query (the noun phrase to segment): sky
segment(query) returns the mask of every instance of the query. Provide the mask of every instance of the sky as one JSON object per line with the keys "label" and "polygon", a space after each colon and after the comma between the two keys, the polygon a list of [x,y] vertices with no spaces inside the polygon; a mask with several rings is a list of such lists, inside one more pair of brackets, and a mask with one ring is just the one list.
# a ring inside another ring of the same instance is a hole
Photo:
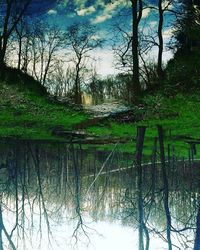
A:
{"label": "sky", "polygon": [[[111,250],[109,249],[120,250],[122,249],[127,250],[138,249],[138,231],[136,225],[126,226],[121,224],[117,219],[112,222],[106,221],[95,221],[90,217],[86,213],[83,219],[85,227],[83,228],[89,237],[89,240],[80,227],[77,234],[78,238],[78,242],[72,235],[77,225],[77,218],[65,218],[65,211],[62,215],[62,219],[55,217],[49,217],[49,225],[52,233],[49,235],[44,218],[42,216],[42,223],[41,227],[42,231],[42,238],[40,239],[39,227],[40,223],[39,207],[34,207],[35,214],[33,214],[34,224],[34,228],[28,220],[25,220],[26,224],[26,232],[27,232],[24,243],[22,239],[18,241],[18,248],[24,249],[23,245],[25,244],[27,250],[36,249],[40,249],[47,250],[51,249],[56,250],[62,250],[66,249],[73,250]],[[150,243],[149,250],[159,250],[168,249],[167,242],[154,233],[150,233]],[[11,231],[13,227],[13,212],[10,210],[4,210],[4,219],[7,231]],[[181,247],[181,242],[182,242],[176,233],[171,232],[174,245]],[[26,202],[25,210],[27,215],[31,216],[28,205],[28,202]],[[184,235],[190,239],[194,238],[192,232]],[[13,238],[19,238],[19,236],[14,233]],[[4,242],[7,242],[4,237]],[[38,214],[36,212],[38,208]],[[47,240],[50,239],[50,242]]]}
{"label": "sky", "polygon": [[[97,37],[105,40],[103,46],[90,53],[96,60],[94,64],[96,65],[97,71],[100,75],[105,76],[118,73],[114,62],[116,62],[112,48],[114,43],[117,43],[121,41],[118,35],[116,27],[118,24],[123,30],[131,28],[131,17],[130,0],[55,0],[34,0],[32,5],[29,11],[33,13],[43,13],[46,20],[51,24],[57,25],[59,29],[65,31],[67,27],[76,22],[87,22],[95,27]],[[156,11],[152,9],[146,8],[143,12],[140,29],[140,34],[144,34],[147,35],[157,30],[158,16]],[[169,42],[172,34],[172,29],[173,17],[168,13],[166,16],[163,35],[165,43]],[[156,60],[157,54],[157,48],[153,48],[145,55],[145,59],[152,60]],[[172,52],[165,50],[163,57],[165,63],[172,55]],[[157,0],[147,0],[152,5],[156,4]]]}
{"label": "sky", "polygon": [[[113,40],[121,39],[118,37],[116,37],[116,30],[115,25],[118,24],[124,29],[124,27],[130,27],[131,22],[130,7],[130,1],[122,0],[113,1],[113,3],[108,0],[88,0],[84,1],[80,0],[68,0],[57,5],[54,9],[51,9],[47,12],[51,19],[55,21],[64,28],[77,20],[81,22],[83,21],[87,21],[96,27],[97,32],[99,37],[100,37],[106,41],[103,48],[95,51],[95,53],[97,60],[97,68],[98,73],[104,76],[118,72],[114,64],[114,60],[115,60],[112,48]],[[158,18],[156,10],[146,9],[143,10],[143,14],[141,22],[141,28],[140,32],[144,34],[148,34],[154,30],[154,32],[157,28],[157,22]],[[171,24],[173,21],[173,17],[168,13],[164,24],[164,28],[163,37],[166,44],[170,40],[172,33],[172,29]],[[152,58],[149,60],[156,60],[157,54],[157,48],[153,48],[152,50],[148,52],[145,56],[147,59]],[[172,52],[168,50],[165,50],[163,56],[164,63],[165,62],[172,57]],[[150,5],[155,5],[158,0],[150,0]]]}

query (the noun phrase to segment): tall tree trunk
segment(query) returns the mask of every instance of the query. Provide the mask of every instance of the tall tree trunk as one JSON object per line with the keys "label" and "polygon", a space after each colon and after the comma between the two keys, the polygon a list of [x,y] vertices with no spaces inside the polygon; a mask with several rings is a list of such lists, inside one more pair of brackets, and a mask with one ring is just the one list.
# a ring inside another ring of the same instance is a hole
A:
{"label": "tall tree trunk", "polygon": [[21,68],[21,64],[22,50],[22,38],[19,33],[19,46],[18,59],[18,67],[19,71]]}
{"label": "tall tree trunk", "polygon": [[160,156],[162,172],[163,182],[164,187],[163,188],[163,198],[165,214],[166,218],[167,226],[167,236],[168,246],[168,250],[172,250],[171,233],[171,216],[169,206],[169,191],[167,175],[166,170],[165,157],[164,146],[164,142],[163,137],[164,139],[163,133],[163,129],[162,127],[158,125],[158,132],[160,148]]}
{"label": "tall tree trunk", "polygon": [[48,60],[45,68],[43,77],[42,81],[42,85],[44,86],[46,82],[46,80],[49,70],[52,57],[52,52],[50,52],[48,56]]}
{"label": "tall tree trunk", "polygon": [[11,15],[12,1],[7,1],[6,4],[6,12],[5,14],[3,26],[3,30],[1,38],[0,56],[0,70],[2,70],[4,66],[4,60],[6,52],[8,39],[9,36],[8,31],[9,22]]}
{"label": "tall tree trunk", "polygon": [[163,49],[163,36],[162,32],[163,28],[163,20],[164,22],[163,16],[164,12],[162,8],[162,4],[163,0],[159,0],[158,5],[159,15],[158,32],[159,45],[158,48],[158,57],[157,68],[157,72],[159,83],[162,82],[163,78],[164,78],[164,74],[162,66]]}
{"label": "tall tree trunk", "polygon": [[74,97],[75,101],[75,104],[80,104],[82,103],[81,96],[80,81],[80,65],[82,57],[81,59],[80,57],[76,66],[76,70],[75,85],[75,99]]}
{"label": "tall tree trunk", "polygon": [[8,40],[10,36],[13,32],[19,22],[24,14],[29,5],[31,1],[32,0],[26,0],[26,1],[23,5],[22,10],[21,8],[15,17],[14,19],[13,17],[13,21],[11,24],[10,22],[12,10],[14,6],[15,1],[11,0],[7,0],[5,6],[6,4],[6,8],[5,15],[3,21],[3,30],[2,34],[0,38],[0,74],[4,67],[4,61],[6,53],[7,48]]}
{"label": "tall tree trunk", "polygon": [[198,211],[197,215],[196,228],[196,233],[194,246],[193,250],[199,250],[200,248],[200,205]]}
{"label": "tall tree trunk", "polygon": [[7,42],[7,38],[2,36],[1,38],[0,47],[0,72],[3,72],[5,65],[4,59],[5,59],[6,50]]}
{"label": "tall tree trunk", "polygon": [[1,202],[2,202],[0,199],[0,250],[1,250],[5,249],[3,247],[3,240],[2,238],[3,234],[2,236],[3,230],[3,225],[2,210],[2,206]]}
{"label": "tall tree trunk", "polygon": [[138,214],[139,232],[139,250],[144,250],[144,231],[145,227],[144,222],[144,216],[143,197],[143,191],[142,171],[142,164],[141,166],[142,160],[142,155],[144,139],[146,129],[147,128],[142,126],[137,128],[136,150],[135,157],[135,163],[137,170],[137,178],[138,176],[137,183],[138,200],[137,204],[138,208]]}
{"label": "tall tree trunk", "polygon": [[[140,0],[131,0],[132,6],[132,62],[133,66],[132,71],[132,75],[131,94],[131,103],[137,103],[138,101],[138,97],[140,96],[141,92],[140,80],[139,73],[139,51],[138,32],[138,28],[139,24],[142,14],[142,1]],[[139,14],[138,11],[138,4],[139,6]]]}

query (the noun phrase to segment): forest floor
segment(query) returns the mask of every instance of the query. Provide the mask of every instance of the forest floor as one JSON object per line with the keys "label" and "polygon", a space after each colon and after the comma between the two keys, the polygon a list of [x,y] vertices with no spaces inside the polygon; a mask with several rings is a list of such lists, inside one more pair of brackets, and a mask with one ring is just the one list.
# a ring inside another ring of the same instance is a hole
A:
{"label": "forest floor", "polygon": [[188,147],[192,144],[197,144],[197,150],[200,143],[200,99],[198,93],[192,94],[176,94],[170,97],[166,97],[162,93],[158,93],[144,97],[141,105],[133,107],[127,107],[119,103],[105,104],[98,106],[87,108],[87,113],[83,108],[60,104],[54,101],[50,100],[43,87],[39,86],[32,78],[25,75],[14,70],[10,70],[4,80],[0,80],[0,137],[6,139],[11,138],[27,140],[68,141],[82,142],[86,147],[92,144],[97,144],[100,150],[110,150],[114,144],[119,143],[118,147],[121,151],[130,152],[134,152],[134,148],[137,126],[147,126],[145,141],[145,155],[151,155],[154,142],[157,135],[157,125],[162,125],[165,132],[165,146],[172,145],[178,155],[188,157]]}

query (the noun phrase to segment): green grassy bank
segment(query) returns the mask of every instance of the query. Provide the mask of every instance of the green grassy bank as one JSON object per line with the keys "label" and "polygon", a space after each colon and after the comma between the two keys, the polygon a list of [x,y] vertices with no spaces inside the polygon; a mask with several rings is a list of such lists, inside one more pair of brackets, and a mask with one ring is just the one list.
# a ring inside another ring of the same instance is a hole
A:
{"label": "green grassy bank", "polygon": [[[184,156],[187,157],[189,145],[193,142],[197,142],[197,150],[198,148],[198,141],[200,144],[200,95],[197,93],[193,94],[180,94],[170,97],[163,96],[159,94],[148,96],[144,98],[144,106],[137,111],[142,113],[142,120],[132,123],[119,123],[111,120],[98,125],[86,129],[91,133],[116,137],[126,138],[130,140],[130,143],[127,143],[121,146],[121,150],[129,151],[133,151],[133,144],[135,141],[137,126],[145,126],[147,127],[145,139],[145,155],[151,155],[153,146],[154,140],[158,135],[157,130],[157,125],[162,125],[165,132],[165,142],[166,146],[173,145],[175,150],[176,155]],[[103,148],[107,148],[106,144]]]}
{"label": "green grassy bank", "polygon": [[53,135],[52,131],[58,126],[66,130],[71,130],[74,126],[87,119],[87,116],[82,112],[51,101],[48,96],[44,87],[43,87],[31,77],[24,74],[16,70],[11,69],[7,69],[4,77],[0,79],[0,137],[6,138],[7,137],[11,137],[24,139],[53,140],[61,140],[63,139]]}
{"label": "green grassy bank", "polygon": [[[71,107],[53,102],[49,98],[44,87],[40,86],[33,78],[13,69],[8,69],[0,81],[0,138],[15,138],[37,140],[52,140],[65,141],[66,138],[56,136],[51,132],[56,128],[60,128],[67,131],[75,129],[79,125],[87,121],[90,117],[82,111],[78,111]],[[142,118],[138,121],[126,123],[122,122],[117,122],[112,119],[105,119],[94,125],[89,125],[83,128],[87,133],[96,136],[109,138],[124,139],[128,142],[119,145],[120,150],[133,153],[136,134],[136,130],[137,126],[142,125],[147,126],[145,141],[145,155],[151,155],[154,139],[157,135],[157,124],[162,125],[165,131],[165,144],[175,145],[176,155],[188,156],[188,152],[189,142],[196,141],[200,141],[200,99],[198,93],[190,94],[178,94],[168,97],[158,93],[153,95],[146,95],[143,101],[143,105],[135,109],[135,114]],[[98,146],[103,149],[109,149],[114,146],[109,144]]]}

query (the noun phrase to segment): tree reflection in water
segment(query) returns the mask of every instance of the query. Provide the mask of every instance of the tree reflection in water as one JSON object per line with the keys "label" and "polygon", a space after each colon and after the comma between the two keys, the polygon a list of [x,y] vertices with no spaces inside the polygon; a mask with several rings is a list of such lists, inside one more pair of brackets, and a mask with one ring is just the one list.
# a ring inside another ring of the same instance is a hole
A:
{"label": "tree reflection in water", "polygon": [[[71,241],[72,245],[78,246],[80,241],[86,243],[85,250],[90,241],[91,235],[98,233],[93,226],[92,222],[105,221],[114,222],[118,221],[138,231],[138,243],[131,249],[145,250],[155,249],[154,240],[159,239],[161,249],[200,249],[200,221],[199,198],[199,163],[194,161],[194,155],[187,161],[175,159],[173,148],[169,144],[167,152],[164,148],[162,128],[158,127],[159,139],[155,138],[150,164],[142,164],[142,153],[145,128],[138,128],[137,149],[135,156],[120,152],[116,143],[111,152],[96,151],[95,146],[84,150],[82,145],[72,144],[52,144],[14,141],[7,143],[2,142],[0,146],[0,250],[7,249],[38,249],[48,242],[48,249],[55,249],[55,245],[61,249],[65,249],[67,242]],[[68,231],[68,224],[74,225],[70,229],[70,236],[60,242],[59,233],[55,231],[55,225],[62,225],[62,229]]]}

